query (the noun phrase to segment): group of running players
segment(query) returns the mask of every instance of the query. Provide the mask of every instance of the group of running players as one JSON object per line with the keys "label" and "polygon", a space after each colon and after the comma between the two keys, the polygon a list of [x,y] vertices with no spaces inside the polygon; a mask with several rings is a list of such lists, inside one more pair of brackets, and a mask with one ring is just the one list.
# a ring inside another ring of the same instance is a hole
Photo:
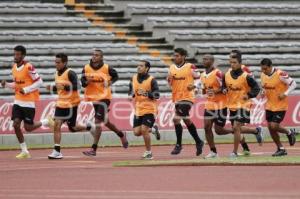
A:
{"label": "group of running players", "polygon": [[[181,48],[175,48],[173,58],[174,63],[169,67],[167,79],[172,92],[172,98],[175,108],[175,112],[173,120],[177,140],[174,148],[171,152],[172,155],[179,155],[182,149],[182,135],[183,131],[182,120],[196,144],[196,157],[203,153],[204,141],[199,137],[196,127],[190,118],[190,111],[198,94],[205,98],[204,119],[203,119],[205,135],[210,151],[204,158],[217,158],[218,154],[214,140],[213,128],[217,135],[233,134],[234,140],[233,150],[228,157],[235,158],[239,157],[238,148],[241,143],[244,155],[250,155],[250,150],[243,134],[253,134],[260,145],[263,143],[264,135],[262,127],[258,126],[254,128],[246,126],[250,121],[252,99],[258,97],[266,98],[265,113],[269,132],[277,148],[273,156],[282,156],[288,154],[280,140],[279,133],[285,134],[292,147],[296,141],[295,130],[286,128],[281,125],[288,107],[288,96],[296,87],[296,82],[285,72],[272,66],[272,61],[267,58],[261,60],[261,85],[259,85],[248,67],[242,64],[242,53],[238,50],[232,50],[229,56],[230,68],[224,73],[214,65],[214,56],[210,54],[204,54],[203,59],[204,72],[202,72],[194,65],[186,61],[187,51]],[[75,72],[68,65],[68,55],[59,52],[55,57],[55,64],[56,68],[55,81],[54,85],[46,85],[46,89],[51,93],[57,93],[57,98],[54,116],[45,118],[40,121],[34,121],[35,111],[35,103],[39,98],[39,88],[43,85],[43,81],[31,63],[25,60],[26,50],[24,46],[19,45],[14,48],[14,63],[12,67],[13,82],[1,80],[1,86],[15,90],[15,98],[12,110],[12,119],[14,129],[22,151],[15,157],[19,159],[30,158],[30,154],[26,145],[22,131],[22,120],[26,131],[32,131],[42,126],[48,127],[54,132],[54,147],[52,153],[48,155],[48,159],[59,159],[63,158],[61,151],[61,127],[65,121],[70,132],[89,131],[93,137],[93,143],[90,149],[82,153],[88,156],[95,156],[102,131],[101,125],[102,123],[119,137],[124,148],[129,146],[125,132],[121,130],[111,123],[108,116],[109,108],[112,97],[111,85],[118,80],[118,72],[103,61],[103,51],[94,49],[91,60],[83,67],[80,82]],[[130,79],[129,88],[129,99],[133,101],[134,109],[133,132],[135,136],[143,136],[146,150],[142,156],[143,159],[153,159],[150,132],[159,140],[160,136],[155,120],[158,112],[158,100],[160,96],[159,87],[155,77],[149,74],[151,63],[146,60],[141,60],[137,67],[137,73]],[[92,103],[95,111],[94,122],[89,121],[85,124],[80,124],[76,122],[78,106],[81,100],[79,92],[82,86],[84,90],[84,100]],[[226,126],[227,117],[231,123],[231,127]]]}

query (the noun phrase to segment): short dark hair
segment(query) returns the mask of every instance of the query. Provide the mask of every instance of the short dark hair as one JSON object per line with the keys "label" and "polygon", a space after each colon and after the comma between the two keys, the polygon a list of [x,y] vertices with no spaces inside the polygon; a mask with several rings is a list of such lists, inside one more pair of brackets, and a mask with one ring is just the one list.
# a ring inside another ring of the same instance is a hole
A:
{"label": "short dark hair", "polygon": [[61,59],[63,63],[67,63],[68,61],[68,56],[66,54],[62,53],[58,53],[57,55],[56,53],[56,58],[60,58]]}
{"label": "short dark hair", "polygon": [[272,62],[269,58],[265,58],[263,59],[262,59],[260,64],[265,66],[269,66],[268,67],[272,66]]}
{"label": "short dark hair", "polygon": [[150,70],[151,66],[150,62],[146,60],[141,60],[141,62],[144,62],[146,67],[148,68],[148,72]]}
{"label": "short dark hair", "polygon": [[237,59],[240,64],[242,61],[241,57],[237,55],[234,55],[230,57],[233,59]]}
{"label": "short dark hair", "polygon": [[[242,52],[240,50],[235,49],[230,52],[235,55],[234,56],[239,57],[239,59],[241,60],[242,63]],[[233,55],[232,56],[233,56]]]}
{"label": "short dark hair", "polygon": [[187,56],[187,51],[185,49],[181,48],[177,48],[173,51],[176,53],[178,53],[182,56]]}
{"label": "short dark hair", "polygon": [[14,51],[17,51],[22,53],[22,55],[26,55],[26,48],[24,46],[20,45],[16,46],[15,45]]}
{"label": "short dark hair", "polygon": [[99,49],[95,49],[95,51],[100,52],[103,56],[103,51]]}

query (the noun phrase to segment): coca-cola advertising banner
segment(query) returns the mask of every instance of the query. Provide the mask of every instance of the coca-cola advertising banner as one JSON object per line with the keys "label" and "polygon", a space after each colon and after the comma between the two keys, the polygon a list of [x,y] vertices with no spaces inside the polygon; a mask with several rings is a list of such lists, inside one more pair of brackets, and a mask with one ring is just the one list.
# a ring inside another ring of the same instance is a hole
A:
{"label": "coca-cola advertising banner", "polygon": [[[132,102],[125,98],[114,98],[109,108],[109,120],[113,123],[120,129],[125,130],[132,130],[132,125],[134,113],[133,110],[134,110]],[[175,113],[174,110],[174,105],[171,99],[166,97],[160,99],[158,103],[158,113],[156,122],[160,129],[165,130],[174,130],[172,119]],[[11,116],[13,101],[4,100],[0,100],[0,134],[10,134],[14,133]],[[300,96],[289,96],[289,107],[282,125],[291,126],[300,126]],[[266,100],[262,99],[254,99],[251,114],[251,125],[261,125],[266,126],[264,106]],[[38,121],[47,117],[48,115],[53,116],[55,108],[55,100],[42,100],[36,103],[36,111],[35,120]],[[91,103],[81,102],[78,108],[77,123],[85,124],[88,121],[94,121],[94,110]],[[203,98],[198,98],[191,110],[190,114],[192,119],[198,128],[203,128],[203,122],[204,100]],[[40,128],[30,133],[47,133],[51,132],[49,128],[45,127]],[[63,125],[63,131],[65,132],[69,130]],[[107,130],[104,126],[103,130]]]}

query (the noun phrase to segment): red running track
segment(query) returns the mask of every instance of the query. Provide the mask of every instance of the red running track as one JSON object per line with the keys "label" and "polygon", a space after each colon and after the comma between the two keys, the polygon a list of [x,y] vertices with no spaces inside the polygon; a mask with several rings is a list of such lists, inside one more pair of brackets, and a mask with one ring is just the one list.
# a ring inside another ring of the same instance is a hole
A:
{"label": "red running track", "polygon": [[[113,148],[100,148],[97,157],[91,158],[82,155],[83,149],[63,149],[64,160],[48,160],[47,156],[52,150],[31,150],[32,158],[27,160],[16,160],[14,157],[18,151],[0,151],[0,199],[21,199],[48,198],[59,199],[63,198],[86,199],[98,198],[102,199],[197,199],[201,198],[210,199],[246,199],[255,198],[274,199],[278,198],[283,199],[291,198],[300,199],[300,166],[198,166],[160,167],[116,168],[112,167],[112,162],[123,160],[133,160],[138,159],[144,151],[144,147],[133,147],[126,150],[117,147]],[[173,146],[153,146],[153,152],[156,160],[167,159],[196,158],[194,146],[184,146],[184,151],[178,156],[171,156],[170,152]],[[271,144],[265,144],[261,147],[254,144],[249,146],[255,154],[271,154],[276,148]],[[222,156],[229,155],[233,145],[218,145],[218,150]],[[288,149],[289,155],[300,155],[300,144]],[[205,155],[208,149],[206,145]]]}

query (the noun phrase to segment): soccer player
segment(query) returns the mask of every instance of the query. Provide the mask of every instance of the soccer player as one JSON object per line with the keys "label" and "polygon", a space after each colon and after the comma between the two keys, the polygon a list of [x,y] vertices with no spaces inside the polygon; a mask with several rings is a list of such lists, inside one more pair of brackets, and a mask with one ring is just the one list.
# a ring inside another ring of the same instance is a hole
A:
{"label": "soccer player", "polygon": [[243,125],[250,122],[250,116],[251,98],[255,98],[259,93],[260,89],[257,83],[253,77],[245,72],[241,68],[241,64],[242,60],[240,56],[231,56],[230,60],[231,70],[225,73],[224,83],[223,87],[227,89],[222,91],[227,91],[227,106],[230,112],[230,120],[232,124],[234,133],[234,146],[233,151],[230,155],[230,157],[234,158],[238,157],[238,146],[241,140],[241,130]]}
{"label": "soccer player", "polygon": [[55,81],[55,85],[47,85],[46,89],[50,91],[57,92],[58,96],[56,103],[54,118],[54,124],[53,128],[54,134],[54,148],[51,154],[47,155],[49,159],[62,159],[63,157],[60,144],[61,142],[61,128],[64,122],[66,122],[68,127],[71,132],[86,131],[92,130],[90,125],[85,126],[76,124],[77,114],[78,105],[80,104],[79,87],[79,83],[78,78],[75,72],[71,70],[68,66],[68,56],[63,53],[56,54],[55,62],[56,68]]}
{"label": "soccer player", "polygon": [[[261,126],[259,126],[255,129],[244,126],[242,128],[242,133],[245,134],[254,134],[259,144],[262,145],[263,139],[263,131]],[[250,150],[248,145],[244,136],[242,136],[241,145],[243,149],[243,154],[246,155],[250,155]],[[244,60],[242,58],[242,53],[240,50],[236,50],[236,49],[231,51],[229,57],[229,61],[232,56],[239,57],[240,60]],[[246,73],[254,78],[254,76],[249,67],[241,63],[241,68],[243,72],[247,72]],[[227,71],[231,71],[232,70],[231,68]]]}
{"label": "soccer player", "polygon": [[49,120],[45,119],[39,122],[34,122],[35,112],[35,102],[39,100],[39,89],[43,82],[41,78],[37,72],[32,64],[24,60],[26,53],[26,47],[19,45],[14,48],[14,63],[12,69],[13,82],[9,83],[2,79],[1,86],[15,90],[15,98],[12,110],[12,117],[14,130],[17,138],[20,144],[21,149],[21,153],[16,156],[17,159],[23,159],[31,157],[24,139],[24,136],[21,129],[21,124],[23,120],[24,124],[24,129],[27,131],[32,131],[42,126],[48,126]]}
{"label": "soccer player", "polygon": [[[237,49],[233,50],[230,52],[229,58],[231,58],[233,56],[239,56],[241,59],[242,61],[242,52],[239,50],[235,50]],[[248,66],[245,65],[241,63],[241,68],[242,70],[250,75],[254,75],[253,74]]]}
{"label": "soccer player", "polygon": [[98,147],[98,143],[100,139],[102,130],[101,123],[104,123],[106,127],[113,131],[120,137],[122,144],[124,148],[128,148],[128,142],[126,137],[126,133],[118,129],[115,125],[110,122],[108,117],[109,107],[112,98],[111,85],[118,80],[118,75],[116,70],[111,67],[107,64],[103,62],[103,52],[100,50],[94,50],[93,54],[89,64],[85,65],[82,71],[81,83],[85,90],[84,92],[85,100],[93,103],[94,108],[95,112],[95,124],[92,125],[91,133],[94,139],[91,149],[83,152],[84,155],[91,156],[96,156],[96,152]]}
{"label": "soccer player", "polygon": [[204,144],[197,133],[196,127],[193,123],[189,117],[189,113],[195,99],[194,89],[195,87],[194,82],[194,78],[199,78],[200,76],[199,72],[196,71],[196,67],[192,64],[185,61],[187,54],[186,50],[181,48],[174,49],[174,64],[171,65],[169,69],[168,77],[167,79],[172,90],[172,99],[175,104],[175,115],[173,121],[175,128],[177,140],[175,147],[170,154],[175,155],[180,153],[182,149],[182,136],[183,128],[180,121],[183,120],[189,132],[195,141],[196,143],[196,156],[202,155],[202,151]]}
{"label": "soccer player", "polygon": [[266,97],[267,100],[265,108],[266,110],[266,119],[268,123],[268,128],[272,138],[277,147],[277,151],[271,156],[283,156],[288,154],[281,142],[278,132],[282,133],[287,135],[290,145],[292,146],[296,143],[295,130],[293,129],[288,130],[280,124],[283,120],[287,109],[288,109],[288,96],[296,87],[296,82],[285,72],[272,66],[272,60],[266,58],[261,61],[261,83],[263,91],[262,95]]}
{"label": "soccer player", "polygon": [[[202,88],[202,92],[206,98],[204,116],[204,128],[207,142],[210,147],[210,153],[205,158],[213,158],[218,157],[217,150],[215,146],[213,133],[212,130],[213,124],[216,134],[220,135],[233,134],[232,128],[224,128],[226,123],[227,115],[227,108],[226,103],[227,99],[225,94],[222,91],[224,75],[221,71],[214,66],[214,56],[210,54],[203,55],[203,65],[205,68],[205,72],[201,73],[200,82]],[[254,134],[259,142],[262,142],[262,136],[261,132],[262,132],[259,128],[255,129],[244,129],[247,127],[242,127],[241,133],[247,133]],[[242,142],[242,147],[244,144]]]}
{"label": "soccer player", "polygon": [[142,157],[144,159],[154,159],[151,151],[151,138],[149,134],[150,130],[153,126],[155,121],[155,116],[157,113],[157,100],[160,96],[157,82],[154,77],[148,74],[151,67],[150,63],[147,61],[141,61],[137,68],[137,74],[133,76],[130,82],[129,87],[132,92],[132,96],[134,100],[135,112],[133,124],[134,132],[135,136],[143,136],[145,144],[146,150]]}

